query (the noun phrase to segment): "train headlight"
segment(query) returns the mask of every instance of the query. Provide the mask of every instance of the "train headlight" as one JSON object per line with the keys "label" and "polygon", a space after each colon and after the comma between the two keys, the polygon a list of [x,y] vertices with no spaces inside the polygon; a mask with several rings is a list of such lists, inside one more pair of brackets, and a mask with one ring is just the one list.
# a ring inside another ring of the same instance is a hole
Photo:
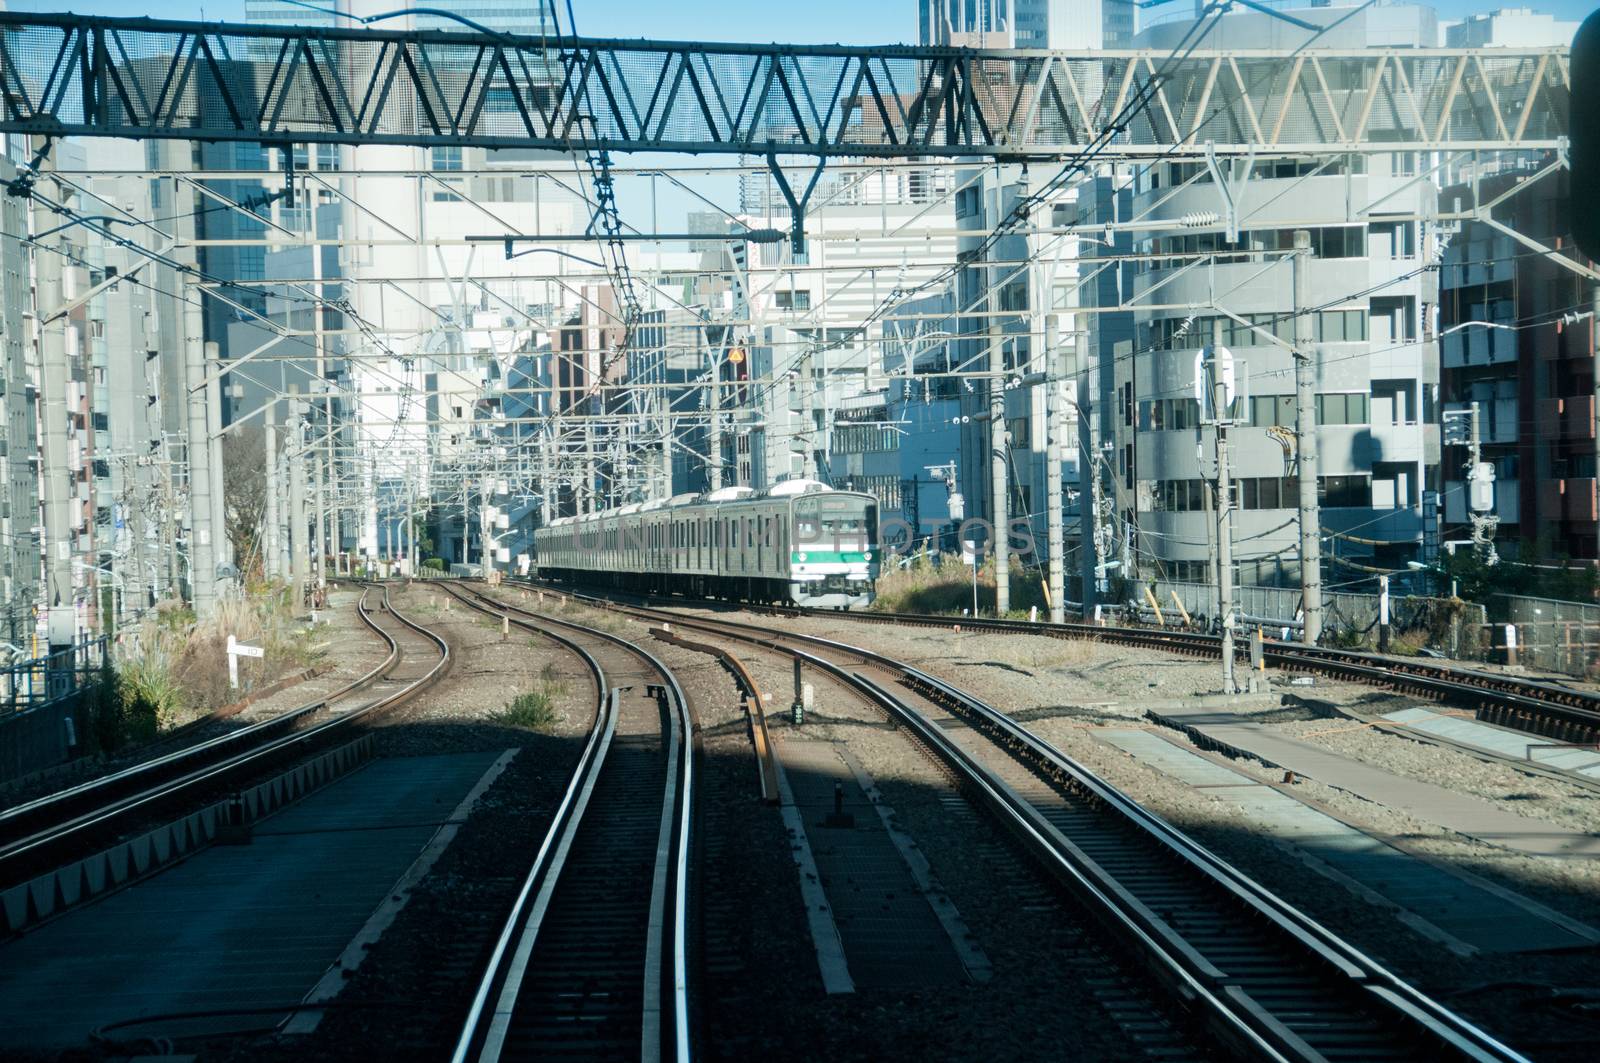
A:
{"label": "train headlight", "polygon": [[873,556],[871,551],[866,551],[863,555],[864,560],[871,561]]}
{"label": "train headlight", "polygon": [[801,552],[797,555],[799,562],[805,562],[807,559],[807,555],[805,552]]}

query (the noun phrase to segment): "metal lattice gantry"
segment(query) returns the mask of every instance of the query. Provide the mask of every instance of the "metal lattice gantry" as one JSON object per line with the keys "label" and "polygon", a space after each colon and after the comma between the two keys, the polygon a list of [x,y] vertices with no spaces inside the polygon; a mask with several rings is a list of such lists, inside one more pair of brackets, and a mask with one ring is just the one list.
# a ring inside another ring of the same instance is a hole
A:
{"label": "metal lattice gantry", "polygon": [[[715,44],[494,35],[462,31],[275,27],[0,12],[1,131],[10,133],[311,143],[510,146],[573,150],[709,152],[850,157],[1046,158],[1074,155],[1122,115],[1102,158],[1149,156],[1212,142],[1218,152],[1308,152],[1555,148],[1566,129],[1570,80],[1567,48],[1198,50],[1175,62],[1159,51],[1062,52],[936,48]],[[1125,108],[1145,93],[1149,106]]]}

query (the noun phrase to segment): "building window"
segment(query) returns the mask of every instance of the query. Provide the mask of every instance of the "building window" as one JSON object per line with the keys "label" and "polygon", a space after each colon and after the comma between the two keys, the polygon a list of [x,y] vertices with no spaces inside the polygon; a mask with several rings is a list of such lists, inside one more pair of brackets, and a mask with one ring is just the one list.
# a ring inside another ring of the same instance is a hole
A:
{"label": "building window", "polygon": [[808,290],[775,291],[775,304],[777,309],[786,310],[809,310],[811,306],[811,294]]}
{"label": "building window", "polygon": [[1316,395],[1318,425],[1356,425],[1369,423],[1369,397],[1363,393],[1331,393]]}
{"label": "building window", "polygon": [[1319,477],[1318,484],[1319,506],[1331,508],[1364,508],[1371,506],[1371,482],[1370,477],[1363,475]]}
{"label": "building window", "polygon": [[1249,426],[1263,428],[1274,426],[1294,427],[1296,418],[1296,400],[1294,395],[1257,395],[1250,398],[1250,415]]}
{"label": "building window", "polygon": [[[462,150],[461,146],[445,146],[430,148],[431,168],[435,171],[450,172],[464,169]],[[433,202],[450,202],[457,201],[461,198],[452,192],[441,189],[435,184],[432,196]]]}

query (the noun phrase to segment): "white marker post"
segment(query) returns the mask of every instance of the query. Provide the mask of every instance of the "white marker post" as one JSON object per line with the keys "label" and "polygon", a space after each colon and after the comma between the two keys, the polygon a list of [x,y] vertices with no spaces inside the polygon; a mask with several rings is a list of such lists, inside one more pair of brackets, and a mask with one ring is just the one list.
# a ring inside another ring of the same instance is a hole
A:
{"label": "white marker post", "polygon": [[238,642],[233,634],[229,634],[227,641],[227,649],[230,687],[235,689],[239,686],[238,677],[238,661],[239,657],[264,658],[264,648]]}

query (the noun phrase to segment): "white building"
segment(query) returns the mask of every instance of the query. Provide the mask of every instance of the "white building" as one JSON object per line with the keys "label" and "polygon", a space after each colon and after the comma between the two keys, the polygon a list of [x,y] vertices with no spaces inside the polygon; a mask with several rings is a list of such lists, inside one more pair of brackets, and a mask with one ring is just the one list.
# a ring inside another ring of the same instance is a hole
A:
{"label": "white building", "polygon": [[[1100,364],[1096,450],[1104,452],[1103,486],[1119,518],[1114,548],[1140,576],[1207,582],[1214,578],[1216,524],[1211,489],[1216,474],[1210,427],[1203,429],[1194,387],[1196,351],[1212,342],[1214,322],[1239,365],[1241,399],[1233,412],[1234,556],[1243,583],[1295,583],[1299,579],[1293,359],[1286,345],[1295,335],[1296,318],[1290,259],[1295,229],[1310,230],[1313,252],[1309,287],[1316,356],[1315,386],[1325,582],[1350,582],[1369,570],[1402,568],[1419,555],[1424,533],[1424,493],[1434,491],[1440,444],[1433,416],[1439,373],[1431,335],[1438,296],[1432,232],[1420,219],[1436,213],[1436,186],[1417,177],[1422,160],[1408,154],[1258,160],[1247,178],[1235,241],[1217,224],[1185,229],[1178,220],[1222,214],[1224,205],[1205,163],[1162,163],[1140,173],[1128,205],[1134,251],[1153,256],[1133,269],[1129,295],[1154,309],[1134,312],[1135,336]],[[1369,8],[1326,36],[1328,45],[1425,45],[1438,38],[1430,8]],[[1263,14],[1226,16],[1216,32],[1232,47],[1272,47],[1284,24]],[[1349,13],[1336,7],[1297,11],[1296,15],[1323,22]],[[1150,34],[1156,47],[1182,28],[1165,24]],[[1148,229],[1161,219],[1173,222],[1171,230]]]}

